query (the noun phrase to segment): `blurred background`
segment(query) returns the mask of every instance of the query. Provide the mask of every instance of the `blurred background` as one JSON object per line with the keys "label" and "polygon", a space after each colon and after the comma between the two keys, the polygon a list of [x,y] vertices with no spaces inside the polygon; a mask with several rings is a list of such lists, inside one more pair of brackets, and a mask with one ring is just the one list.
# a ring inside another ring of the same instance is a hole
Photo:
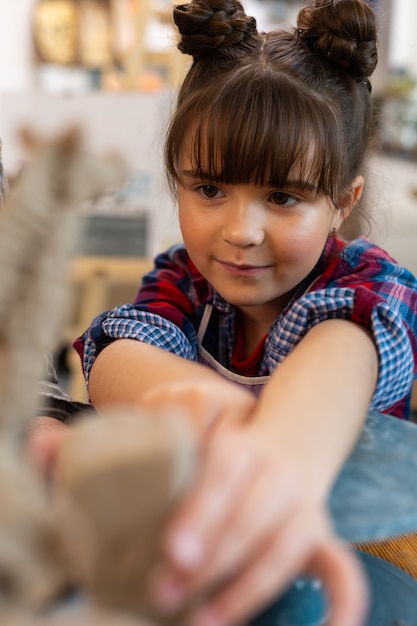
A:
{"label": "blurred background", "polygon": [[[130,178],[123,187],[85,207],[82,215],[83,235],[78,242],[69,276],[72,292],[72,301],[67,322],[57,346],[57,360],[72,394],[80,400],[85,397],[79,363],[67,346],[85,328],[96,313],[133,298],[141,276],[155,253],[180,239],[174,203],[165,185],[161,155],[165,127],[176,96],[176,90],[188,68],[189,58],[177,52],[169,2],[158,0],[0,0],[0,134],[3,144],[3,164],[12,188],[28,158],[19,141],[18,128],[29,126],[46,137],[75,124],[83,129],[86,146],[96,152],[117,151],[123,155],[129,166]],[[379,66],[371,80],[377,115],[377,136],[367,178],[367,200],[373,212],[369,237],[383,246],[401,263],[417,274],[417,2],[413,0],[370,0],[376,11],[380,27]],[[244,3],[246,12],[255,16],[260,30],[268,30],[274,26],[294,24],[297,12],[304,3],[297,0],[249,0]]]}

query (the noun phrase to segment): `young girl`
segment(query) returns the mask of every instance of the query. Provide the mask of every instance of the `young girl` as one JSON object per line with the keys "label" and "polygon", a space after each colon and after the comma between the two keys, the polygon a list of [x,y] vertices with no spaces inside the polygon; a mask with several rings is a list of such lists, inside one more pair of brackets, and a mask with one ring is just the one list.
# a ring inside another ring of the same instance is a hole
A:
{"label": "young girl", "polygon": [[174,18],[182,38],[178,47],[194,61],[182,87],[166,140],[166,163],[169,179],[178,197],[179,218],[184,242],[156,258],[154,270],[146,276],[134,302],[98,316],[79,343],[92,403],[99,409],[111,403],[128,402],[155,407],[180,406],[190,417],[202,440],[202,466],[196,484],[169,524],[164,541],[167,562],[154,574],[152,590],[160,606],[172,611],[203,592],[204,601],[196,609],[193,623],[204,626],[241,623],[283,589],[302,570],[319,574],[330,589],[333,624],[357,626],[363,617],[365,604],[362,580],[350,555],[332,535],[325,502],[337,474],[355,442],[369,408],[406,418],[415,370],[417,281],[385,252],[362,237],[349,243],[338,235],[350,214],[358,209],[364,185],[364,162],[372,127],[371,85],[369,79],[377,63],[375,15],[365,0],[318,0],[300,11],[296,29],[257,33],[255,22],[236,0],[199,0],[174,8]]}

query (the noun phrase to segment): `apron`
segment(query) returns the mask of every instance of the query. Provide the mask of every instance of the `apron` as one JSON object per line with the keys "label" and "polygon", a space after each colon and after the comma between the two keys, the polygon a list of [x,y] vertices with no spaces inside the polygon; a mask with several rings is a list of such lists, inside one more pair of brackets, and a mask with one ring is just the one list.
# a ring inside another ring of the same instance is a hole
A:
{"label": "apron", "polygon": [[[236,373],[229,370],[215,359],[203,346],[204,337],[212,314],[213,304],[206,304],[197,334],[199,350],[199,362],[218,372],[221,376],[234,383],[250,391],[258,398],[261,393],[264,385],[268,382],[270,375],[258,376],[244,376]],[[319,274],[304,290],[302,295],[308,293],[319,278]]]}
{"label": "apron", "polygon": [[197,336],[199,349],[199,362],[209,367],[217,372],[224,378],[252,392],[258,398],[264,386],[268,381],[270,377],[268,375],[262,376],[244,376],[231,371],[216,360],[203,346],[203,342],[213,310],[213,305],[206,304],[204,311],[198,330]]}

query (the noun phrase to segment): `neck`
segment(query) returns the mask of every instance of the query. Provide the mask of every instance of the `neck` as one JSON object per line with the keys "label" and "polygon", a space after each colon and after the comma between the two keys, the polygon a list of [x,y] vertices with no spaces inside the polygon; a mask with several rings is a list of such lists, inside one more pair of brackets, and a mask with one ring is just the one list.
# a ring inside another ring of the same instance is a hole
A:
{"label": "neck", "polygon": [[238,317],[241,330],[243,332],[246,356],[246,357],[250,356],[255,349],[260,340],[267,334],[275,318],[271,319],[270,317],[264,317],[257,315],[253,315],[254,311],[252,312],[250,306],[246,309],[239,309],[238,313]]}

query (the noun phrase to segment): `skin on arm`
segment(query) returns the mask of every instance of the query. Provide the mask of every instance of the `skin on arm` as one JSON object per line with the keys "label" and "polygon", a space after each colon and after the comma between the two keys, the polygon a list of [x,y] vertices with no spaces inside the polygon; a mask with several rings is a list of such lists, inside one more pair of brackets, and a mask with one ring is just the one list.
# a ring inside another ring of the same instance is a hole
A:
{"label": "skin on arm", "polygon": [[[373,394],[376,388],[378,372],[378,357],[376,347],[370,333],[359,325],[345,320],[328,320],[313,327],[293,352],[281,365],[266,388],[257,411],[259,427],[273,430],[276,425],[279,431],[285,433],[285,440],[311,468],[317,468],[314,474],[322,495],[326,496],[336,475],[350,452],[359,435]],[[275,419],[279,406],[279,420]]]}
{"label": "skin on arm", "polygon": [[158,601],[170,608],[214,585],[219,590],[196,611],[195,625],[239,623],[277,594],[302,570],[321,575],[333,601],[331,624],[335,626],[355,626],[360,623],[366,607],[366,585],[352,556],[333,535],[326,511],[326,498],[336,476],[359,435],[377,381],[378,363],[376,348],[368,332],[348,321],[329,320],[314,327],[273,374],[249,424],[219,429],[219,436],[213,435],[203,465],[201,478],[189,496],[179,507],[165,534],[166,562],[154,576],[153,591]]}
{"label": "skin on arm", "polygon": [[157,347],[134,340],[122,339],[113,342],[99,354],[92,368],[89,383],[89,395],[94,406],[99,410],[111,405],[137,405],[141,408],[158,409],[178,408],[183,411],[199,434],[203,434],[218,419],[236,420],[241,421],[247,419],[255,407],[256,400],[250,392],[226,380],[214,371],[198,363],[190,361]]}

